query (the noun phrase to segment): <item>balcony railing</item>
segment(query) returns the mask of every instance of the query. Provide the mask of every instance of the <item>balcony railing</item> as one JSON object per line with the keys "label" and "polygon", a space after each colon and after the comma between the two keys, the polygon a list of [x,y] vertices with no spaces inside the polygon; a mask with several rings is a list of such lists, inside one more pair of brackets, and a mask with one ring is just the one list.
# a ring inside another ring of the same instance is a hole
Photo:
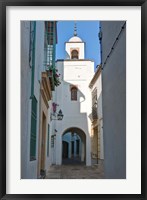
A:
{"label": "balcony railing", "polygon": [[97,108],[97,106],[93,106],[92,109],[92,118],[94,119],[98,119]]}
{"label": "balcony railing", "polygon": [[90,120],[93,121],[98,119],[98,117],[97,106],[95,104],[92,108],[92,112],[89,116]]}

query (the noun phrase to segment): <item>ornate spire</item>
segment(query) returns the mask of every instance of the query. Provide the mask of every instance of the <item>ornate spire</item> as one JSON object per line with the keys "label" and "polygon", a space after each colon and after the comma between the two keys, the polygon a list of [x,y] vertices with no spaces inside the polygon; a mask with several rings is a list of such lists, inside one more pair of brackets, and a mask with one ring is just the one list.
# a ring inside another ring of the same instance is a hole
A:
{"label": "ornate spire", "polygon": [[74,22],[74,36],[77,36],[77,31],[76,22]]}

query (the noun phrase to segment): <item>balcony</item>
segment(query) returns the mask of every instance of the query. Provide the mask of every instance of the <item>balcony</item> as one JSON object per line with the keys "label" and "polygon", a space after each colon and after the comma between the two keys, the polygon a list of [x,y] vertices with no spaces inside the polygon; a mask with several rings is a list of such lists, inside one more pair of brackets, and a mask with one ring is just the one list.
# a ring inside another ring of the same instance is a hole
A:
{"label": "balcony", "polygon": [[93,123],[93,121],[98,119],[97,105],[94,105],[92,108],[92,112],[89,116],[90,119]]}
{"label": "balcony", "polygon": [[97,106],[93,106],[92,109],[92,117],[94,120],[98,119],[97,108]]}

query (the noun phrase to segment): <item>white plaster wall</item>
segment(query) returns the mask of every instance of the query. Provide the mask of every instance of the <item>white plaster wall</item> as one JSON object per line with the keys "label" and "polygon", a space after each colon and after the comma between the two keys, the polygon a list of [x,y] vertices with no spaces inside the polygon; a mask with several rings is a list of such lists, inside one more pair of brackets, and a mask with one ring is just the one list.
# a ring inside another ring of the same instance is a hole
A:
{"label": "white plaster wall", "polygon": [[[102,50],[103,48],[102,57],[103,62],[106,58],[111,49],[113,44],[121,29],[122,24],[123,26],[124,21],[107,21],[103,22],[103,20],[100,25],[102,28],[102,40],[103,38],[102,47],[103,45]],[[105,40],[106,38],[106,42]]]}
{"label": "white plaster wall", "polygon": [[[51,150],[52,152],[51,143],[51,142],[52,128],[53,130],[52,125],[52,124],[50,120],[50,115],[52,107],[52,100],[51,100],[47,103],[49,103],[48,116],[48,122],[46,123],[48,123],[50,127],[49,134],[49,156],[46,156],[46,161],[45,165],[46,163],[45,167],[46,165],[46,169],[47,171],[50,165],[51,167],[52,161],[52,155]],[[46,141],[46,153],[47,151],[47,139]],[[47,128],[47,133],[46,133],[48,136],[48,130]]]}
{"label": "white plaster wall", "polygon": [[70,55],[71,49],[73,49],[76,48],[74,49],[78,48],[79,50],[79,59],[84,59],[85,58],[84,49],[85,44],[83,42],[75,43],[69,42],[71,43],[67,42],[69,43],[65,43],[66,57],[66,59],[70,59],[71,58]]}
{"label": "white plaster wall", "polygon": [[29,148],[27,147],[28,143],[28,138],[30,138],[30,131],[29,127],[30,115],[29,116],[30,110],[30,104],[29,106],[30,101],[29,99],[31,92],[31,70],[29,66],[29,60],[28,56],[29,48],[29,36],[30,26],[29,22],[21,22],[21,178],[26,178],[29,176],[27,175],[28,167],[27,163],[28,163]]}
{"label": "white plaster wall", "polygon": [[[103,98],[103,119],[104,145],[104,153],[105,158],[104,162],[105,178],[113,178],[120,179],[126,178],[126,27],[120,36],[118,41],[105,66],[102,72]],[[103,53],[102,58],[103,58],[102,62],[104,62],[104,58],[106,57],[107,53],[111,48],[111,44],[115,41],[116,37],[121,29],[123,22],[116,21],[112,22],[101,22],[102,31],[103,35],[102,42],[102,51]]]}
{"label": "white plaster wall", "polygon": [[27,22],[21,22],[21,137],[21,171],[21,178],[36,178],[36,160],[31,162],[30,161],[30,130],[31,112],[31,102],[30,98],[31,94],[31,71],[32,71],[29,65],[29,50],[30,30],[30,23],[26,21]]}
{"label": "white plaster wall", "polygon": [[[57,146],[56,153],[56,164],[61,164],[61,160],[62,146],[61,142],[62,140],[62,135],[65,130],[71,127],[75,127],[79,128],[85,132],[86,136],[86,165],[91,165],[91,158],[90,153],[91,149],[90,134],[91,129],[90,126],[90,120],[88,117],[91,111],[91,93],[89,87],[88,88],[89,83],[93,76],[94,72],[94,63],[91,61],[59,61],[57,63],[56,62],[59,73],[61,74],[61,81],[62,83],[56,89],[55,96],[54,98],[57,104],[59,104],[57,112],[60,108],[61,109],[64,115],[64,117],[62,121],[56,121],[55,124],[57,131],[58,129],[58,134],[56,138],[56,148]],[[71,101],[70,92],[70,85],[77,85],[78,87],[78,100],[76,101]]]}
{"label": "white plaster wall", "polygon": [[[37,135],[36,142],[36,160],[34,161],[30,161],[30,138],[31,116],[31,101],[30,97],[31,93],[31,69],[29,66],[29,52],[30,30],[30,23],[31,22],[27,21],[25,22],[21,22],[21,123],[21,136],[22,134],[21,141],[21,162],[22,178],[27,178],[31,179],[33,178],[37,178],[38,153],[38,133]],[[40,96],[40,84],[39,80],[40,80],[44,57],[43,53],[44,53],[43,49],[44,41],[44,22],[42,21],[37,21],[36,24],[36,42],[35,63],[35,68],[34,89],[34,94],[37,100],[37,134],[38,132],[39,134],[39,116]]]}

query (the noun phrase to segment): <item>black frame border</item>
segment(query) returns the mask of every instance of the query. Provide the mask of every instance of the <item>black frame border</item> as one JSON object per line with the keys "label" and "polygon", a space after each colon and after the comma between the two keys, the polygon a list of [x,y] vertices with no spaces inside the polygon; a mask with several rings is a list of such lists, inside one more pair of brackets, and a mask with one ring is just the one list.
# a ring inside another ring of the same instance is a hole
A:
{"label": "black frame border", "polygon": [[[147,52],[147,0],[86,0],[42,0],[44,1],[38,0],[5,0],[0,0],[0,61],[0,198],[4,200],[9,199],[14,199],[12,200],[19,199],[27,200],[36,199],[40,200],[43,199],[56,199],[56,200],[68,198],[69,199],[85,199],[89,200],[93,198],[106,200],[109,199],[131,199],[136,200],[138,199],[143,200],[147,199],[147,194],[146,190],[147,186],[146,184],[147,176],[146,170],[147,166],[147,158],[146,154],[147,150],[147,146],[144,144],[147,138],[145,134],[146,130],[147,119],[146,115],[147,107],[146,109],[147,92],[146,88],[147,82],[146,78],[147,70],[146,65],[147,58],[146,60]],[[142,103],[141,110],[141,131],[142,129],[141,138],[141,153],[142,151],[141,158],[141,194],[23,194],[6,194],[6,7],[9,6],[141,6],[141,105]]]}

